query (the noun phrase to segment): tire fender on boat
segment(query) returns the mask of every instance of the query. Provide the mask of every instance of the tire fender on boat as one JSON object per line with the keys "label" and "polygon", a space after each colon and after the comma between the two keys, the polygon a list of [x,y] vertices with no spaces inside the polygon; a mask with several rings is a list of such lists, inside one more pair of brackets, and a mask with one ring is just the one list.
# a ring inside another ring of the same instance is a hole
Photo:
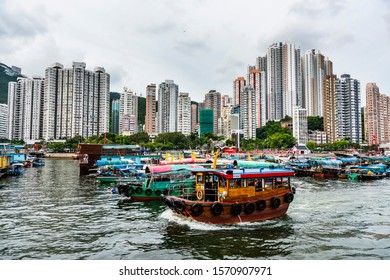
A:
{"label": "tire fender on boat", "polygon": [[289,203],[291,203],[292,202],[294,198],[294,194],[291,192],[284,195],[286,196],[284,197],[286,202]]}
{"label": "tire fender on boat", "polygon": [[186,208],[185,202],[180,200],[175,200],[173,203],[174,207],[180,212],[184,211]]}
{"label": "tire fender on boat", "polygon": [[146,195],[149,196],[153,193],[152,192],[150,189],[146,189],[145,192]]}
{"label": "tire fender on boat", "polygon": [[252,214],[255,210],[256,207],[254,203],[252,202],[247,202],[244,207],[244,212],[247,214]]}
{"label": "tire fender on boat", "polygon": [[137,194],[141,194],[142,192],[142,188],[141,187],[137,187],[135,190],[135,191]]}
{"label": "tire fender on boat", "polygon": [[266,201],[264,200],[260,200],[256,202],[256,207],[257,205],[258,210],[262,211],[263,210],[266,208]]}
{"label": "tire fender on boat", "polygon": [[159,196],[162,194],[161,190],[156,190],[155,193],[158,197]]}
{"label": "tire fender on boat", "polygon": [[125,195],[129,197],[134,193],[134,188],[133,187],[129,187],[127,186],[125,190]]}
{"label": "tire fender on boat", "polygon": [[202,214],[204,210],[202,205],[200,204],[196,204],[198,203],[194,204],[191,207],[191,212],[194,216],[198,216]]}
{"label": "tire fender on boat", "polygon": [[211,211],[214,215],[218,215],[222,213],[223,211],[223,205],[221,203],[217,202],[215,202],[211,207]]}
{"label": "tire fender on boat", "polygon": [[271,204],[272,208],[276,208],[275,209],[279,207],[281,202],[279,197],[274,197],[272,198],[271,199]]}
{"label": "tire fender on boat", "polygon": [[231,207],[232,214],[235,215],[239,215],[242,211],[242,205],[241,205],[237,203],[238,204],[233,204]]}

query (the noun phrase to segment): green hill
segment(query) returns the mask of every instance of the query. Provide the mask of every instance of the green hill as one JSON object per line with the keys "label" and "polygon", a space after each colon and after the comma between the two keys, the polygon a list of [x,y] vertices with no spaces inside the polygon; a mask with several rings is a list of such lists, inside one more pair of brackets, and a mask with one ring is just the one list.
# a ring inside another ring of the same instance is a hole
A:
{"label": "green hill", "polygon": [[12,81],[16,81],[18,77],[22,77],[24,75],[21,75],[16,72],[10,67],[2,63],[0,63],[0,103],[2,103],[7,104],[8,100],[8,83]]}

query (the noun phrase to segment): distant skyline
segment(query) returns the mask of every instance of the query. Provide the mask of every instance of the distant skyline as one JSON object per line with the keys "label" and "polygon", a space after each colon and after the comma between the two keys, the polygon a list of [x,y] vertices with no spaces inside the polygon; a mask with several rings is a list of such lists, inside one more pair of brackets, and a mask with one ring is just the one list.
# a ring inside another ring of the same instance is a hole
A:
{"label": "distant skyline", "polygon": [[232,96],[234,78],[247,75],[247,65],[254,65],[256,57],[265,55],[271,43],[283,41],[295,43],[301,50],[301,56],[307,49],[316,49],[333,61],[334,73],[339,76],[346,73],[361,82],[362,106],[365,106],[365,85],[370,82],[376,83],[383,94],[390,95],[389,67],[390,63],[390,1],[384,0],[287,1],[243,0],[238,1],[226,0],[159,0],[128,0],[95,1],[77,0],[60,1],[38,0],[0,0],[0,62],[22,68],[22,73],[28,76],[37,75],[44,76],[45,68],[56,62],[63,64],[65,68],[71,67],[73,61],[85,62],[88,70],[101,65],[111,76],[111,91],[122,92],[125,87],[145,97],[146,87],[152,83],[160,84],[166,80],[172,80],[179,85],[179,92],[188,92],[192,100],[199,102],[203,101],[205,94],[212,90]]}

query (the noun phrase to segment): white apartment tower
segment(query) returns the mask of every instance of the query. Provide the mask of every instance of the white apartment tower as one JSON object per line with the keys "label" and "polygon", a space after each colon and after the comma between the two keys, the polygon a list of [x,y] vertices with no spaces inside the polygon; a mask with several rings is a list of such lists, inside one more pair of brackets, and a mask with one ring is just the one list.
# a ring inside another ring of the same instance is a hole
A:
{"label": "white apartment tower", "polygon": [[245,87],[241,93],[240,100],[240,123],[241,131],[246,139],[256,138],[256,128],[258,128],[258,117],[257,119],[258,114],[257,95],[255,89],[249,87]]}
{"label": "white apartment tower", "polygon": [[188,93],[185,93],[181,92],[178,97],[178,102],[177,121],[178,129],[177,131],[182,133],[186,136],[190,135],[191,131],[191,100]]}
{"label": "white apartment tower", "polygon": [[302,98],[301,73],[300,58],[300,49],[295,48],[295,44],[281,42],[279,43],[275,43],[268,48],[267,57],[267,88],[268,110],[268,120],[279,120],[283,118],[287,115],[292,116],[294,106],[301,106],[303,101]]}
{"label": "white apartment tower", "polygon": [[303,106],[308,110],[308,116],[318,116],[323,117],[324,89],[324,82],[327,75],[332,75],[332,63],[329,59],[324,57],[318,50],[313,49],[306,51],[302,59],[302,63],[303,95]]}
{"label": "white apartment tower", "polygon": [[138,96],[129,89],[125,87],[122,93],[121,93],[119,109],[119,134],[124,135],[129,135],[134,134],[138,132],[137,126],[138,112]]}
{"label": "white apartment tower", "polygon": [[73,62],[72,68],[64,69],[63,65],[56,63],[46,69],[45,76],[43,130],[43,137],[47,140],[53,139],[70,138],[79,135],[87,138],[93,135],[99,135],[109,131],[110,75],[101,67],[97,67],[92,71],[86,70],[86,64],[82,62]]}
{"label": "white apartment tower", "polygon": [[9,117],[8,128],[8,133],[9,139],[18,139],[26,141],[29,140],[38,140],[42,138],[43,103],[44,89],[44,81],[40,76],[35,76],[31,79],[27,78],[18,78],[16,82],[10,82],[8,92],[8,113]]}
{"label": "white apartment tower", "polygon": [[6,104],[0,103],[0,139],[9,139],[8,134],[8,105]]}
{"label": "white apartment tower", "polygon": [[177,109],[178,95],[179,91],[178,89],[178,85],[175,84],[173,80],[167,80],[159,85],[158,96],[158,133],[175,132],[177,131]]}
{"label": "white apartment tower", "polygon": [[347,74],[343,74],[340,79],[336,79],[336,87],[337,109],[338,133],[338,140],[342,140],[348,137],[352,142],[357,143],[362,143],[362,133],[361,120],[360,105],[361,99],[360,86],[360,82],[357,80],[352,78]]}
{"label": "white apartment tower", "polygon": [[296,137],[297,143],[298,144],[306,144],[308,141],[308,129],[307,114],[307,110],[302,108],[298,106],[296,106],[295,108],[294,106],[293,121],[293,135],[295,139]]}

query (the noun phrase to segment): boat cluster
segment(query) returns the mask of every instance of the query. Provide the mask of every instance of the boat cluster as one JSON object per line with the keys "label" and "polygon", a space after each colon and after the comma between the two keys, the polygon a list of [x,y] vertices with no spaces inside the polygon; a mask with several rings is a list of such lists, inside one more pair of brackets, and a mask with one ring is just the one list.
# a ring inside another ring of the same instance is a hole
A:
{"label": "boat cluster", "polygon": [[291,158],[287,161],[283,163],[285,167],[293,169],[296,177],[306,177],[311,176],[316,178],[333,179],[366,180],[375,180],[382,179],[390,175],[390,158],[383,156],[350,156],[341,154],[325,158],[311,157],[297,157]]}
{"label": "boat cluster", "polygon": [[286,213],[289,205],[294,199],[295,191],[291,186],[290,178],[294,176],[294,170],[281,167],[278,163],[261,160],[245,160],[222,158],[217,153],[212,160],[197,159],[176,161],[172,160],[163,160],[156,164],[141,164],[136,162],[126,161],[125,156],[120,159],[112,157],[109,159],[116,164],[109,165],[107,158],[102,158],[96,163],[94,176],[99,183],[109,183],[115,185],[111,189],[113,193],[117,193],[121,195],[120,203],[141,201],[146,202],[156,200],[160,200],[177,214],[202,222],[225,224],[256,221],[278,217]]}

